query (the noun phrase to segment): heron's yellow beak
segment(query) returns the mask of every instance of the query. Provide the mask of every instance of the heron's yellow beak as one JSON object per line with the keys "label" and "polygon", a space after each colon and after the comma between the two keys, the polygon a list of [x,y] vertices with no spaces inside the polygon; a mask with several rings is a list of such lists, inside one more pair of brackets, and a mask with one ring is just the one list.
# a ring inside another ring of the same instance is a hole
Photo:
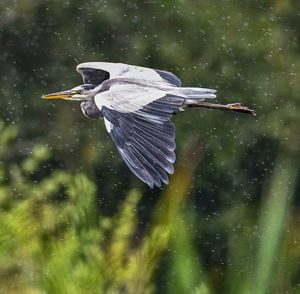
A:
{"label": "heron's yellow beak", "polygon": [[80,94],[80,92],[75,90],[65,90],[67,91],[63,91],[49,94],[45,95],[42,96],[42,99],[59,99],[74,100],[78,100],[73,96]]}

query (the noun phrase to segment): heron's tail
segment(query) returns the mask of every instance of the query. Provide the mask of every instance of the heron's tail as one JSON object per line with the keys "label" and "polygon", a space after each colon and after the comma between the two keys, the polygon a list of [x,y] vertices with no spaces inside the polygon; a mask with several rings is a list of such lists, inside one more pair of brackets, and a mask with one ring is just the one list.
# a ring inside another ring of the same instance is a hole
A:
{"label": "heron's tail", "polygon": [[216,98],[216,90],[204,88],[190,87],[177,87],[179,88],[174,88],[168,93],[170,94],[182,97],[182,98],[189,99],[212,99]]}

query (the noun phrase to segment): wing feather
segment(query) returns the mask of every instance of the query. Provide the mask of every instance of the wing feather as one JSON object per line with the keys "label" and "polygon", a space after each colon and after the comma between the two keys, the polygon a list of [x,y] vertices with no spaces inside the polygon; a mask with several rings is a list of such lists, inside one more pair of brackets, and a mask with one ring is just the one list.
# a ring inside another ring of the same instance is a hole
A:
{"label": "wing feather", "polygon": [[170,72],[162,70],[155,70],[160,76],[162,78],[171,84],[178,87],[181,87],[182,84],[180,80],[177,76]]}
{"label": "wing feather", "polygon": [[112,126],[107,129],[121,156],[131,171],[139,178],[151,187],[155,186],[160,187],[162,183],[168,183],[168,175],[174,172],[173,164],[176,158],[175,151],[175,128],[170,119],[173,113],[179,110],[183,102],[183,98],[166,96],[141,107],[139,110],[131,112],[120,112],[112,107],[102,106],[102,112],[104,117]]}

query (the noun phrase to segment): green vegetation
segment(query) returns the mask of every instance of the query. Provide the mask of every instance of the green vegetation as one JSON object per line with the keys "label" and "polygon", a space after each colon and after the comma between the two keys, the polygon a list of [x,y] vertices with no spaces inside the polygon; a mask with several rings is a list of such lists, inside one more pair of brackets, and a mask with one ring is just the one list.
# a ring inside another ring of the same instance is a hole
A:
{"label": "green vegetation", "polygon": [[[300,116],[299,101],[300,37],[299,2],[287,0],[251,1],[186,1],[182,0],[162,1],[20,1],[2,0],[0,4],[0,236],[0,293],[190,293],[201,294],[224,293],[300,293],[300,193],[299,176],[300,138],[299,134]],[[101,121],[89,120],[82,115],[78,104],[64,101],[46,102],[40,99],[41,94],[72,87],[82,82],[74,69],[76,64],[85,61],[103,61],[122,62],[170,70],[178,75],[185,85],[218,88],[219,102],[240,102],[256,109],[257,117],[213,111],[191,110],[173,117],[177,131],[177,160],[174,174],[168,187],[152,190],[136,179],[127,169],[119,157]]]}

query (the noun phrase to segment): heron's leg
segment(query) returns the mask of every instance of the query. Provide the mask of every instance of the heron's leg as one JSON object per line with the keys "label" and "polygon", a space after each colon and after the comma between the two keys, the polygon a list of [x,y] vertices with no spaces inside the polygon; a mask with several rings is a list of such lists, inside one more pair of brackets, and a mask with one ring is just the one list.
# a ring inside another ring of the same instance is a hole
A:
{"label": "heron's leg", "polygon": [[184,108],[191,108],[195,107],[199,108],[216,109],[222,110],[239,112],[246,113],[250,114],[255,115],[255,114],[254,110],[248,108],[248,107],[240,105],[242,104],[240,103],[232,103],[224,105],[222,104],[211,103],[194,99],[188,99],[184,101],[183,109]]}

